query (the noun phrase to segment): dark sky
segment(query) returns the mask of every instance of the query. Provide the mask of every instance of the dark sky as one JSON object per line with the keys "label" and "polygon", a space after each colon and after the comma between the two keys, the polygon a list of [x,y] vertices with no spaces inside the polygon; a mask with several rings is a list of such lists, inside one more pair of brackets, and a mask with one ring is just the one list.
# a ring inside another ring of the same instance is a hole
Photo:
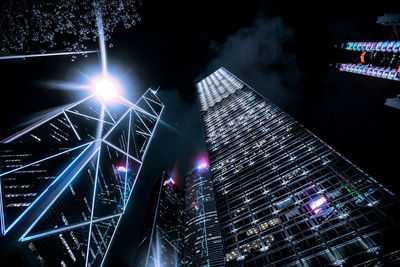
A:
{"label": "dark sky", "polygon": [[[321,1],[317,2],[289,1],[192,1],[181,2],[144,0],[141,8],[142,20],[134,29],[117,31],[112,37],[113,48],[108,50],[109,68],[124,79],[126,97],[133,101],[149,86],[160,86],[160,96],[166,106],[162,119],[165,123],[161,125],[153,140],[142,170],[141,176],[115,239],[107,262],[108,266],[132,266],[133,259],[146,203],[152,184],[159,176],[163,169],[170,171],[175,167],[181,186],[184,172],[192,167],[197,155],[204,152],[204,147],[199,108],[194,83],[222,65],[279,106],[306,127],[366,172],[395,192],[400,192],[400,185],[398,181],[398,158],[400,129],[399,124],[400,111],[383,106],[385,99],[399,94],[399,83],[392,81],[335,71],[328,66],[339,56],[333,45],[338,41],[377,41],[390,38],[393,29],[375,24],[377,15],[399,12],[390,7],[396,5],[388,3],[384,7],[365,5],[350,7],[347,1]],[[87,58],[79,57],[75,63],[68,58],[34,59],[0,62],[1,94],[0,100],[1,138],[5,137],[18,129],[22,122],[37,116],[38,112],[69,103],[83,96],[82,92],[50,89],[45,86],[46,81],[82,81],[80,72],[91,73],[94,65],[98,64],[98,58],[93,55]]]}

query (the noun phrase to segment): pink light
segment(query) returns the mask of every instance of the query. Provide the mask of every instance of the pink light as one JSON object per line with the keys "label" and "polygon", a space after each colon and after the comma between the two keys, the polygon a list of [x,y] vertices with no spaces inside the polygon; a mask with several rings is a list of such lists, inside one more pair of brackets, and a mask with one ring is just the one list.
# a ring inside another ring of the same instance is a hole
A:
{"label": "pink light", "polygon": [[126,172],[127,170],[125,166],[119,166],[118,165],[117,170],[122,172]]}
{"label": "pink light", "polygon": [[322,209],[323,208],[319,208],[324,204],[327,203],[327,199],[324,197],[322,197],[314,201],[310,204],[310,208],[313,210],[314,214],[315,214],[319,213]]}
{"label": "pink light", "polygon": [[200,169],[204,169],[208,167],[208,163],[207,162],[204,162],[200,163],[197,167],[197,169],[202,170]]}
{"label": "pink light", "polygon": [[173,184],[174,186],[175,182],[173,178],[174,177],[170,177],[170,178],[164,181],[163,185],[166,186],[168,184]]}

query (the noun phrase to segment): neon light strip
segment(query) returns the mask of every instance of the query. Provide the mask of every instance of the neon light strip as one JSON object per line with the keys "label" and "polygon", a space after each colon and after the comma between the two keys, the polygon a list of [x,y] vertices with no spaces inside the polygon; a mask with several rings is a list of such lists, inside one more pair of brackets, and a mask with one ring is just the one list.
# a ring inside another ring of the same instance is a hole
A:
{"label": "neon light strip", "polygon": [[93,95],[90,95],[87,97],[81,100],[77,101],[74,103],[73,103],[66,108],[64,109],[68,109],[68,110],[74,107],[87,100],[95,96],[95,94],[91,94]]}
{"label": "neon light strip", "polygon": [[68,116],[65,111],[64,109],[63,112],[66,118],[77,137],[79,141],[80,139],[81,141],[81,139],[72,123],[71,122]]}
{"label": "neon light strip", "polygon": [[[24,233],[20,238],[19,241],[21,241],[30,231],[41,218],[53,204],[64,191],[70,184],[80,172],[87,164],[98,151],[100,149],[96,149],[92,154],[73,176],[70,180],[60,191],[53,199],[50,203],[38,217]],[[42,196],[47,189],[53,184],[60,179],[63,175],[77,160],[81,158],[81,157],[86,151],[90,146],[88,146],[69,166],[65,169],[64,170],[52,184],[43,192],[41,196]],[[31,208],[35,203],[28,207]],[[36,202],[39,198],[35,201]]]}
{"label": "neon light strip", "polygon": [[28,208],[23,211],[17,219],[5,230],[4,234],[5,234],[22,218],[37,202],[54,183],[60,179],[60,178],[64,173],[67,170],[73,165],[90,146],[89,144],[76,158],[59,176],[42,192]]}
{"label": "neon light strip", "polygon": [[[119,96],[117,97],[121,100],[118,102],[128,107],[138,111],[145,114],[146,115],[153,118],[153,119],[157,119],[158,115],[156,116],[153,114],[149,113],[136,105],[137,104],[133,104],[127,100]],[[143,97],[142,95],[141,99]]]}
{"label": "neon light strip", "polygon": [[151,133],[153,132],[149,129],[140,116],[136,111],[136,110],[133,109],[135,113],[139,118],[140,120],[144,125],[148,131],[150,133]]}
{"label": "neon light strip", "polygon": [[25,134],[40,126],[50,120],[59,115],[65,110],[67,110],[89,99],[95,95],[93,94],[83,99],[72,104],[63,110],[61,111],[55,111],[57,112],[53,115],[49,115],[49,117],[45,118],[34,124],[29,126],[26,128],[4,139],[0,141],[0,143],[8,143]]}
{"label": "neon light strip", "polygon": [[[152,139],[158,123],[161,117],[162,113],[164,109],[164,106],[161,110],[160,114],[158,118],[154,128],[153,129],[152,135],[149,140],[148,144],[143,154],[142,159],[143,160],[144,160],[147,150],[150,145]],[[128,203],[136,183],[142,167],[144,165],[142,164],[141,164],[136,175],[135,180],[130,190],[131,190],[127,200],[127,204]]]}
{"label": "neon light strip", "polygon": [[156,120],[157,119],[159,114],[157,113],[156,113],[157,115],[152,114],[148,112],[137,106],[132,106],[131,108],[134,110],[144,114]]}
{"label": "neon light strip", "polygon": [[93,117],[83,114],[69,110],[66,110],[66,112],[68,112],[84,117],[95,120],[102,122],[104,122],[110,125],[114,125],[112,123],[102,120],[101,120],[97,118]]}
{"label": "neon light strip", "polygon": [[0,214],[1,218],[0,219],[1,228],[1,232],[4,236],[5,234],[5,230],[4,217],[4,213],[2,197],[2,179],[0,179]]}
{"label": "neon light strip", "polygon": [[[137,105],[140,101],[143,98],[150,93],[148,92],[150,91],[153,96],[156,97],[161,104],[158,105],[163,105],[160,100],[154,92],[149,87],[145,92],[136,102],[134,106],[138,106]],[[157,90],[158,92],[159,87]]]}
{"label": "neon light strip", "polygon": [[119,124],[125,117],[129,112],[129,108],[121,117],[113,126],[103,137],[103,140],[105,140],[116,127],[116,126],[120,125]]}
{"label": "neon light strip", "polygon": [[[126,203],[127,203],[126,198],[126,189],[128,173],[128,156],[126,159],[125,169],[126,167],[125,176],[124,193],[124,211],[125,213]],[[131,119],[132,111],[130,111],[129,116],[129,123],[128,136],[127,153],[128,155],[129,153],[130,141],[131,123]]]}
{"label": "neon light strip", "polygon": [[160,107],[164,106],[160,103],[157,103],[157,102],[149,98],[143,96],[143,98],[152,102],[160,106]]}
{"label": "neon light strip", "polygon": [[115,125],[115,121],[113,117],[108,110],[105,104],[103,104],[106,111],[109,116]]}
{"label": "neon light strip", "polygon": [[58,156],[72,151],[81,147],[89,145],[94,141],[87,143],[73,148],[59,153],[42,159],[17,168],[4,173],[0,174],[0,177],[16,171],[30,166],[41,162]]}
{"label": "neon light strip", "polygon": [[115,214],[113,215],[97,219],[92,221],[88,221],[74,224],[63,227],[56,228],[53,230],[48,231],[26,237],[20,240],[22,242],[26,242],[35,239],[39,238],[56,234],[60,232],[70,231],[71,230],[87,225],[91,223],[96,223],[105,220],[107,220],[114,217],[122,215],[123,214]]}
{"label": "neon light strip", "polygon": [[351,42],[343,43],[341,46],[342,49],[353,51],[379,52],[386,53],[399,53],[400,47],[400,41],[382,41],[380,42]]}
{"label": "neon light strip", "polygon": [[109,243],[107,249],[105,253],[102,261],[100,265],[100,267],[102,267],[104,263],[105,258],[106,259],[109,249],[111,246],[112,242],[114,238],[114,236],[118,229],[121,219],[122,215],[121,215],[114,230],[113,234]]}
{"label": "neon light strip", "polygon": [[106,143],[108,145],[117,150],[121,153],[129,157],[135,161],[141,164],[142,164],[142,161],[139,160],[135,158],[129,154],[117,147],[109,142],[105,140],[102,140],[102,142]]}
{"label": "neon light strip", "polygon": [[87,251],[86,256],[86,262],[85,266],[88,266],[89,251],[90,246],[92,229],[92,225],[94,209],[96,195],[98,178],[99,164],[101,152],[101,147],[100,145],[96,166],[96,171],[94,184],[94,188],[92,200],[92,205],[90,221],[91,221],[89,228],[88,239]]}
{"label": "neon light strip", "polygon": [[134,106],[138,106],[137,105],[144,96],[145,95],[147,94],[150,88],[148,88],[142,96],[138,99],[134,105]]}
{"label": "neon light strip", "polygon": [[349,63],[350,64],[343,63],[341,64],[337,64],[336,67],[341,71],[348,72],[370,76],[380,78],[397,81],[400,81],[400,74],[396,69],[392,69],[388,68],[371,66],[365,65],[361,65]]}
{"label": "neon light strip", "polygon": [[2,140],[0,143],[9,143],[23,135],[31,131],[45,123],[61,114],[63,112],[61,109],[60,111],[56,111],[55,114],[51,115],[48,117],[41,120],[14,134]]}
{"label": "neon light strip", "polygon": [[100,98],[97,94],[96,96],[98,100],[104,107],[107,113],[110,117],[114,124],[115,124],[115,120],[114,119],[108,110],[105,104],[102,100],[101,97]]}
{"label": "neon light strip", "polygon": [[151,135],[142,131],[136,130],[134,131],[140,134],[146,135],[150,137]]}
{"label": "neon light strip", "polygon": [[0,57],[0,60],[14,59],[23,58],[43,57],[54,56],[72,55],[83,54],[97,53],[99,51],[97,50],[89,50],[87,51],[66,52],[60,52],[44,54],[37,54],[23,55],[5,56]]}
{"label": "neon light strip", "polygon": [[159,101],[161,106],[165,106],[162,104],[162,102],[157,95],[157,93],[160,88],[159,86],[154,92],[153,90],[149,88],[147,91],[148,91],[150,90],[152,94],[157,100],[158,101]]}
{"label": "neon light strip", "polygon": [[157,112],[154,110],[145,97],[143,97],[143,99],[155,114],[157,115]]}

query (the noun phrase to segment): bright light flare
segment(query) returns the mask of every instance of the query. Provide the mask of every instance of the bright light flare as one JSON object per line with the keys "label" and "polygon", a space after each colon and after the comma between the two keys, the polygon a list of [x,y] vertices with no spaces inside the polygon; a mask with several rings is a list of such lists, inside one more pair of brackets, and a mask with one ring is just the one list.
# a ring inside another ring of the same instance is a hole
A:
{"label": "bright light flare", "polygon": [[96,78],[92,80],[92,83],[91,88],[93,92],[99,96],[104,100],[111,100],[116,98],[119,94],[120,90],[120,86],[118,82],[109,75],[105,76],[101,76]]}
{"label": "bright light flare", "polygon": [[97,94],[98,94],[103,98],[107,100],[110,99],[114,98],[117,94],[116,87],[113,82],[108,79],[104,78],[105,79],[98,80],[95,85],[95,89]]}

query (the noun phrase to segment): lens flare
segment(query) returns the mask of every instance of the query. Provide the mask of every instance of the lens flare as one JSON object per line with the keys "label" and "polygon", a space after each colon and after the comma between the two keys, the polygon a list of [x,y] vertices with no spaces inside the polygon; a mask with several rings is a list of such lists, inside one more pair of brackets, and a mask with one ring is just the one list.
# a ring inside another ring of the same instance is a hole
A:
{"label": "lens flare", "polygon": [[116,87],[113,82],[108,79],[104,78],[102,79],[97,81],[95,85],[95,90],[98,95],[107,100],[116,97],[117,94]]}

